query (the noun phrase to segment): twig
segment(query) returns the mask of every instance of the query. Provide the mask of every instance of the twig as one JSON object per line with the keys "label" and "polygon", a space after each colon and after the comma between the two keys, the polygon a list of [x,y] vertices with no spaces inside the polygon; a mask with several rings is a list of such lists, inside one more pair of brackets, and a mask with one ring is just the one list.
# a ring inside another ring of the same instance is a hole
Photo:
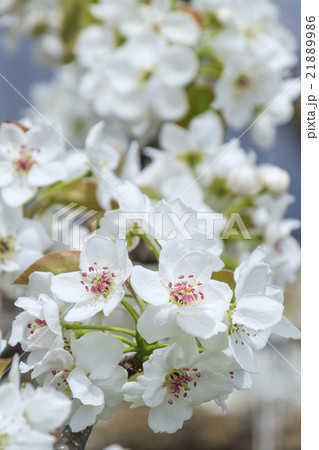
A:
{"label": "twig", "polygon": [[93,427],[91,425],[84,430],[76,433],[72,432],[69,426],[66,426],[63,430],[61,434],[54,447],[54,450],[84,450],[87,441],[89,437]]}

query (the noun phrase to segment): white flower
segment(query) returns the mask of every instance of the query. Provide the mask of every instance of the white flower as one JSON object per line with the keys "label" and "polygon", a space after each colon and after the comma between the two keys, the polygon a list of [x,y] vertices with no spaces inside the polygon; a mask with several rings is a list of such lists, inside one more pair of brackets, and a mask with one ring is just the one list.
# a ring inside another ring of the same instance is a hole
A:
{"label": "white flower", "polygon": [[31,219],[26,219],[22,217],[22,211],[20,207],[14,208],[10,208],[0,200],[0,272],[13,272],[22,271],[42,256],[45,249],[49,247],[52,242],[42,226],[37,220]]}
{"label": "white flower", "polygon": [[263,60],[257,57],[253,57],[246,54],[238,54],[228,60],[221,76],[217,81],[215,86],[216,96],[214,106],[222,111],[229,125],[236,128],[241,128],[249,123],[252,119],[256,108],[261,106],[268,101],[278,92],[280,84],[280,74],[278,70],[274,70],[267,66]]}
{"label": "white flower", "polygon": [[202,249],[198,249],[195,240],[175,240],[166,242],[160,254],[159,265],[159,272],[152,271],[136,265],[132,272],[131,281],[133,288],[142,299],[150,303],[138,321],[138,331],[149,343],[160,339],[175,336],[183,332],[202,338],[208,338],[226,329],[226,325],[222,322],[225,313],[228,308],[232,294],[228,285],[210,279],[213,271],[221,268],[220,259],[215,255]]}
{"label": "white flower", "polygon": [[198,24],[193,16],[185,11],[178,10],[172,11],[170,0],[154,0],[146,5],[140,5],[137,12],[139,17],[133,20],[124,21],[120,27],[121,32],[127,37],[142,33],[147,29],[155,29],[165,37],[169,42],[182,44],[191,46],[195,46],[200,36],[201,30]]}
{"label": "white flower", "polygon": [[198,66],[198,61],[193,50],[185,46],[176,44],[167,46],[162,38],[156,32],[149,30],[129,39],[112,54],[106,57],[99,71],[92,74],[91,85],[97,84],[93,90],[93,106],[96,112],[103,117],[114,116],[125,121],[142,123],[151,111],[162,120],[167,119],[174,120],[182,117],[187,112],[188,104],[184,87],[192,81],[196,75]]}
{"label": "white flower", "polygon": [[16,206],[21,205],[28,201],[36,192],[38,187],[42,186],[46,186],[64,178],[64,165],[59,160],[64,152],[64,148],[62,139],[59,135],[51,126],[45,125],[34,125],[28,131],[24,131],[20,126],[12,123],[2,123],[0,127],[0,186],[2,189],[2,196],[5,202],[11,206]]}
{"label": "white flower", "polygon": [[262,149],[266,149],[272,146],[275,140],[277,127],[286,124],[292,119],[294,112],[294,102],[300,95],[300,82],[297,82],[297,79],[288,79],[283,81],[279,92],[277,92],[275,97],[271,99],[257,115],[257,119],[251,128],[251,136],[254,143]]}
{"label": "white flower", "polygon": [[36,450],[53,449],[55,438],[50,433],[64,424],[70,413],[71,409],[71,402],[61,394],[52,389],[36,388],[29,384],[20,389],[20,383],[16,357],[10,372],[8,381],[0,385],[0,448],[8,450],[23,450],[29,446]]}
{"label": "white flower", "polygon": [[264,239],[263,248],[267,255],[266,262],[270,264],[272,271],[272,282],[277,285],[284,286],[287,281],[293,281],[300,266],[300,246],[297,240],[291,234],[292,231],[300,227],[300,221],[296,219],[284,218],[288,205],[293,202],[294,198],[286,193],[277,198],[273,198],[268,195],[261,197],[258,202],[259,206],[253,217],[257,224],[264,234]]}
{"label": "white flower", "polygon": [[94,235],[84,244],[80,258],[80,271],[61,274],[55,276],[52,281],[51,288],[54,293],[62,300],[68,303],[74,303],[74,305],[65,316],[65,321],[82,321],[91,317],[101,311],[107,316],[116,308],[123,298],[124,294],[123,284],[130,274],[132,265],[128,257],[125,240],[121,238],[114,243],[108,238],[102,236]]}
{"label": "white flower", "polygon": [[152,164],[154,168],[164,179],[183,173],[185,166],[191,171],[197,170],[205,167],[208,157],[213,157],[222,141],[224,132],[220,118],[216,113],[210,111],[192,118],[187,130],[184,128],[172,122],[163,124],[159,137],[159,143],[161,150],[150,148],[144,149],[144,153],[152,159],[152,163],[144,170],[144,174],[152,170]]}
{"label": "white flower", "polygon": [[57,370],[52,371],[51,376],[46,379],[46,383],[56,387],[56,389],[60,390],[68,397],[72,398],[72,413],[70,421],[70,428],[75,432],[85,429],[87,426],[92,425],[100,418],[105,420],[110,418],[114,407],[123,400],[123,395],[120,390],[127,379],[126,370],[118,365],[121,359],[124,346],[119,340],[109,335],[99,332],[92,332],[86,334],[77,340],[71,336],[71,349],[75,365],[61,371]]}
{"label": "white flower", "polygon": [[[234,295],[235,300],[231,305],[228,315],[230,321],[229,330],[229,345],[235,358],[243,369],[253,373],[257,371],[254,356],[254,350],[261,350],[266,344],[274,326],[278,326],[278,334],[281,334],[281,330],[280,322],[282,318],[283,308],[283,294],[282,289],[271,285],[270,282],[271,271],[269,265],[263,261],[266,255],[263,250],[259,247],[235,270],[234,277],[236,284]],[[284,329],[282,333],[287,335],[290,331],[290,337],[294,337],[298,334],[298,330],[284,318],[283,323]]]}
{"label": "white flower", "polygon": [[30,297],[19,297],[15,303],[15,305],[25,310],[17,315],[13,322],[11,335],[9,340],[9,344],[14,347],[19,342],[23,350],[30,353],[26,362],[20,362],[21,371],[26,372],[33,369],[32,376],[37,376],[42,372],[47,370],[46,366],[48,358],[48,351],[54,354],[59,353],[64,353],[64,344],[61,327],[60,328],[59,303],[50,290],[50,284],[53,277],[52,273],[42,272],[35,272],[30,275],[29,282],[29,287]]}
{"label": "white flower", "polygon": [[181,336],[177,343],[171,342],[167,348],[155,350],[148,361],[143,364],[144,374],[137,377],[137,381],[126,383],[123,388],[125,401],[133,402],[132,408],[147,405],[150,409],[148,422],[153,431],[173,433],[183,426],[184,421],[190,419],[192,415],[192,407],[211,400],[220,396],[227,396],[232,390],[232,385],[228,377],[224,375],[235,367],[234,361],[222,353],[209,353],[199,354],[195,340],[189,337]]}

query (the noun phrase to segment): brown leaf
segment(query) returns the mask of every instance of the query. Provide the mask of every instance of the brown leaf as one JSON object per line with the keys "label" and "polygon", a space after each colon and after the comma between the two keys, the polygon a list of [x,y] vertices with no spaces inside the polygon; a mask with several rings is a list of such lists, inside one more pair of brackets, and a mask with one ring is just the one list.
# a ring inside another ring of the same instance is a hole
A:
{"label": "brown leaf", "polygon": [[36,271],[51,272],[55,275],[62,273],[70,272],[79,270],[79,263],[80,251],[74,250],[69,250],[67,251],[57,252],[46,255],[42,257],[30,266],[15,279],[12,284],[28,284],[30,274]]}

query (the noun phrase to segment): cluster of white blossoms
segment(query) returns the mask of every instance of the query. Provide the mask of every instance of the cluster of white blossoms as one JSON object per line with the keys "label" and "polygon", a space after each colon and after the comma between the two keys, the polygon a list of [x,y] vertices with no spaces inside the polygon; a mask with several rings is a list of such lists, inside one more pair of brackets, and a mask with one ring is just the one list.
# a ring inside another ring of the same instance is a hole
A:
{"label": "cluster of white blossoms", "polygon": [[71,410],[71,402],[64,396],[53,389],[39,387],[35,388],[29,383],[24,385],[20,390],[20,378],[17,359],[15,357],[7,381],[0,385],[0,448],[9,450],[20,449],[25,449],[27,445],[34,450],[53,449],[55,438],[50,434],[57,428],[65,424]]}
{"label": "cluster of white blossoms", "polygon": [[[268,0],[194,0],[189,2],[162,0],[75,0],[71,3],[54,0],[6,0],[0,4],[0,24],[7,27],[10,35],[26,33],[39,37],[41,50],[50,60],[61,64],[51,82],[33,85],[32,94],[35,109],[19,122],[7,121],[0,124],[0,272],[2,289],[22,311],[15,317],[7,344],[0,329],[0,351],[19,345],[22,354],[18,369],[41,387],[19,386],[16,357],[8,379],[0,384],[0,449],[51,448],[55,439],[49,433],[66,423],[76,433],[102,419],[110,419],[113,409],[122,401],[149,408],[149,426],[156,432],[175,433],[192,415],[192,407],[213,400],[225,411],[227,398],[236,390],[249,389],[257,369],[256,353],[265,347],[273,332],[284,338],[300,339],[299,331],[284,315],[284,287],[295,277],[300,265],[300,246],[291,233],[300,226],[298,220],[285,218],[287,208],[293,199],[288,193],[290,178],[285,170],[270,164],[258,164],[255,152],[242,149],[238,139],[225,142],[227,128],[250,129],[257,146],[266,147],[273,144],[277,128],[291,119],[299,87],[291,72],[296,61],[294,39],[279,22],[277,8]],[[75,251],[72,241],[66,250],[64,234],[73,234],[80,211],[85,240]],[[52,222],[56,212],[69,226],[61,238],[59,224]],[[90,228],[93,216],[98,228]]]}
{"label": "cluster of white blossoms", "polygon": [[[44,115],[62,123],[64,135],[76,137],[73,143],[78,142],[90,125],[100,119],[114,120],[120,126],[125,127],[128,134],[149,144],[156,136],[160,123],[169,120],[187,122],[198,113],[211,110],[223,117],[223,128],[243,129],[253,124],[250,131],[257,146],[267,148],[274,143],[277,127],[287,123],[293,116],[293,103],[299,95],[300,89],[297,80],[293,78],[293,69],[297,62],[297,45],[293,35],[280,23],[278,8],[269,0],[193,0],[188,2],[171,0],[128,0],[124,1],[104,0],[75,0],[69,8],[60,0],[7,0],[0,10],[0,24],[9,28],[9,34],[27,33],[36,37],[43,53],[53,62],[66,63],[57,69],[56,78],[48,83],[37,83],[33,89],[33,103]],[[65,97],[74,99],[66,106]]]}
{"label": "cluster of white blossoms", "polygon": [[271,269],[265,260],[265,252],[259,247],[232,272],[222,270],[223,263],[219,256],[221,249],[213,240],[205,241],[199,231],[194,239],[186,240],[181,238],[157,240],[151,230],[148,234],[140,228],[138,235],[147,242],[158,259],[158,266],[149,269],[137,264],[133,266],[124,236],[120,235],[115,241],[101,234],[92,234],[85,243],[73,271],[65,273],[52,263],[52,272],[35,272],[30,275],[27,294],[14,303],[23,310],[14,320],[9,344],[13,346],[19,343],[28,354],[27,360],[20,363],[21,372],[31,371],[31,376],[46,388],[53,387],[73,401],[69,423],[72,431],[77,432],[101,419],[109,419],[114,407],[124,399],[132,403],[132,408],[145,405],[150,408],[149,425],[156,432],[176,432],[192,414],[192,406],[213,400],[225,410],[225,401],[234,389],[248,389],[251,385],[250,373],[257,373],[255,352],[265,347],[272,332],[287,338],[299,339],[299,332],[283,315],[283,290],[271,283]]}

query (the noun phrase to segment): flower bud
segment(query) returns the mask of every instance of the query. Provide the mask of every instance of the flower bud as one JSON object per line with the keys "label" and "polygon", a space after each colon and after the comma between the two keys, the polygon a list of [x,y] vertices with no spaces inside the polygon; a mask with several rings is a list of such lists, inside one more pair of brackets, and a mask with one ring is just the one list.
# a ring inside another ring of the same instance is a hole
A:
{"label": "flower bud", "polygon": [[233,169],[230,173],[227,180],[230,188],[236,193],[240,195],[253,195],[257,193],[262,187],[262,183],[259,175],[255,168],[248,166],[241,166]]}
{"label": "flower bud", "polygon": [[259,172],[260,176],[266,188],[274,194],[280,195],[287,190],[289,186],[290,182],[290,177],[288,172],[276,166],[266,164],[259,167]]}

